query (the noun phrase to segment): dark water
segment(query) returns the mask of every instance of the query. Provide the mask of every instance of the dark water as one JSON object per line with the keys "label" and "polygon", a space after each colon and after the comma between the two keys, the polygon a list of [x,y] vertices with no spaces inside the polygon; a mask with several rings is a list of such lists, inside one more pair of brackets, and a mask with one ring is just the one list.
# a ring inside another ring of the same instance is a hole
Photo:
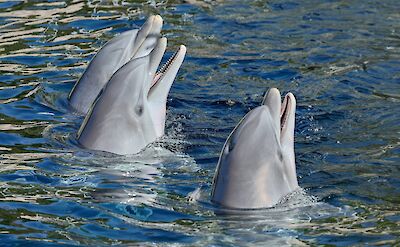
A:
{"label": "dark water", "polygon": [[[400,245],[400,5],[397,0],[375,1],[247,1],[187,1],[142,2],[126,1],[79,1],[0,1],[0,238],[3,244],[136,245],[247,246],[298,245]],[[189,47],[186,60],[170,93],[168,108],[167,136],[137,156],[121,157],[82,150],[73,139],[82,119],[68,111],[66,96],[95,52],[107,41],[121,32],[140,26],[149,14],[161,14],[165,20],[164,33],[169,39],[169,55],[180,43]],[[294,194],[281,206],[247,215],[218,215],[209,200],[212,179],[220,150],[230,131],[244,114],[259,104],[268,87],[278,87],[282,92],[293,91],[298,101],[296,121],[296,154],[299,183],[304,190]]]}

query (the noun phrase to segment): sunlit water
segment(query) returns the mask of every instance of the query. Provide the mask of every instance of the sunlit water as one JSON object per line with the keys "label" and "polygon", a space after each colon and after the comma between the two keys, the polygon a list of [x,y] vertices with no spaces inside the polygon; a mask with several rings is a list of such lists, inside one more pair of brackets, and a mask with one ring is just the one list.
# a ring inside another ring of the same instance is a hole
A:
{"label": "sunlit water", "polygon": [[[400,245],[400,140],[400,4],[397,0],[377,1],[246,1],[173,1],[161,2],[79,1],[0,1],[0,233],[2,244],[139,245],[189,245],[262,246],[281,245]],[[169,95],[166,136],[140,154],[126,157],[85,150],[79,147],[74,137],[83,119],[69,111],[66,99],[68,93],[96,51],[107,41],[119,33],[140,26],[149,14],[161,14],[165,22],[163,34],[169,39],[169,55],[180,43],[188,46],[188,54]],[[226,214],[209,201],[212,179],[220,150],[228,134],[245,113],[260,104],[263,94],[270,87],[278,87],[282,92],[293,91],[298,101],[296,121],[296,154],[299,183],[303,189],[289,196],[276,209]]]}

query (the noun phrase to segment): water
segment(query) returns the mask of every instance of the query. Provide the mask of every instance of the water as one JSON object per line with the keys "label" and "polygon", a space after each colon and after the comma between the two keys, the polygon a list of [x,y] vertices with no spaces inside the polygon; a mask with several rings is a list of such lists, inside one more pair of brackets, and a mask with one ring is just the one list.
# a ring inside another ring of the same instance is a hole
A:
{"label": "water", "polygon": [[[186,1],[143,2],[129,1],[0,1],[0,237],[3,244],[134,245],[246,246],[299,245],[400,245],[400,175],[399,156],[400,110],[400,5],[397,0],[375,1],[336,1],[332,0],[295,2],[285,1]],[[180,43],[188,46],[188,54],[170,93],[166,137],[151,146],[142,154],[123,157],[80,149],[74,137],[83,118],[70,113],[66,100],[67,95],[93,55],[105,42],[121,32],[140,26],[149,14],[161,14],[165,22],[163,31],[169,40],[169,56]],[[274,209],[232,215],[219,213],[219,209],[209,201],[212,179],[220,150],[228,134],[245,113],[260,104],[263,94],[270,87],[278,87],[282,92],[293,91],[298,101],[296,121],[296,154],[299,182],[302,188]]]}

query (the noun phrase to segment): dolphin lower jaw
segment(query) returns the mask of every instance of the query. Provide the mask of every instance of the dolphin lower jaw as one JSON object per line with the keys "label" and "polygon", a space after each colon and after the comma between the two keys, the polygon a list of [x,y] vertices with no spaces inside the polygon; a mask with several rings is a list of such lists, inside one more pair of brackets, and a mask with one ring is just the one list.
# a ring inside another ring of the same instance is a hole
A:
{"label": "dolphin lower jaw", "polygon": [[165,105],[161,105],[158,109],[153,109],[152,116],[153,123],[154,127],[154,130],[156,138],[158,138],[162,137],[165,133],[165,129],[166,113],[166,107]]}
{"label": "dolphin lower jaw", "polygon": [[166,107],[168,94],[178,71],[183,61],[186,51],[186,46],[181,45],[173,55],[169,58],[167,62],[163,64],[155,75],[153,79],[151,87],[148,94],[148,100],[150,109],[150,113],[152,116],[153,122],[156,127],[156,133],[158,138],[164,135],[165,124],[166,114]]}
{"label": "dolphin lower jaw", "polygon": [[287,182],[290,192],[293,191],[297,190],[299,187],[297,176],[295,161],[295,156],[294,151],[292,147],[289,147],[287,153],[287,163],[284,164],[285,174],[285,181]]}
{"label": "dolphin lower jaw", "polygon": [[168,60],[167,62],[163,64],[154,76],[149,92],[148,97],[152,99],[149,101],[154,101],[161,102],[166,105],[166,100],[171,86],[182,63],[186,53],[186,47],[182,44],[176,51]]}
{"label": "dolphin lower jaw", "polygon": [[179,47],[175,52],[160,68],[155,75],[153,81],[152,85],[150,90],[158,83],[160,82],[171,67],[178,58],[178,55],[182,48],[183,47]]}
{"label": "dolphin lower jaw", "polygon": [[286,95],[282,104],[282,108],[280,118],[280,124],[281,130],[280,132],[281,138],[283,145],[287,145],[289,144],[294,145],[294,132],[295,118],[296,100],[293,94],[291,93],[286,94]]}

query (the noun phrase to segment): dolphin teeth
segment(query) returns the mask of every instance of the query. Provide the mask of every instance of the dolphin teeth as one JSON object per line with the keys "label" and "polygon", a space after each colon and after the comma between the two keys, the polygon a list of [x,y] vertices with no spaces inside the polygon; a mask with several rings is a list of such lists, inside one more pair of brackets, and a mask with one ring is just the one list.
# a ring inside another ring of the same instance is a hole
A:
{"label": "dolphin teeth", "polygon": [[177,57],[178,52],[179,54],[180,48],[178,48],[173,55],[169,58],[167,62],[163,64],[163,66],[159,69],[157,73],[155,74],[153,83],[152,87],[158,83],[163,77],[163,75],[167,72],[170,67],[174,62]]}

